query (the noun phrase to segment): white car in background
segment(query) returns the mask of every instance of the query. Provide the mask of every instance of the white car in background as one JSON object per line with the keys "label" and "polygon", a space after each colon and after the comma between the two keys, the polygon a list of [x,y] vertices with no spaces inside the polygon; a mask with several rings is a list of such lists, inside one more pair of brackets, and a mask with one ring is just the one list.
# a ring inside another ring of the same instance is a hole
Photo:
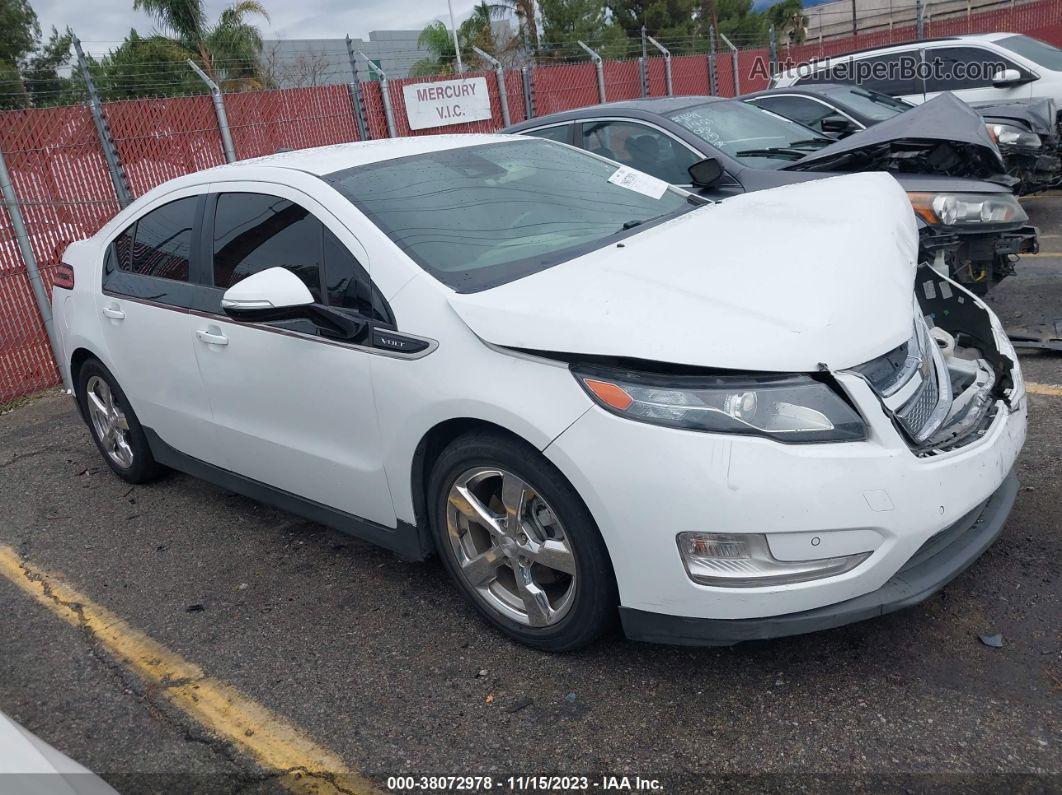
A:
{"label": "white car in background", "polygon": [[[967,103],[1047,97],[1053,100],[1056,107],[1062,107],[1062,50],[1029,36],[1009,33],[987,33],[931,39],[869,49],[837,56],[790,68],[771,78],[770,87],[777,88],[816,83],[853,83],[918,104],[948,90]],[[922,76],[906,66],[925,63]]]}
{"label": "white car in background", "polygon": [[68,248],[54,293],[62,372],[105,460],[121,478],[141,483],[170,466],[321,521],[418,560],[436,553],[484,618],[516,640],[557,652],[587,644],[620,617],[631,638],[675,643],[724,643],[821,629],[887,612],[924,599],[975,560],[1000,532],[1017,490],[1012,469],[1026,432],[1024,391],[1016,357],[992,312],[969,292],[916,262],[917,235],[908,197],[888,174],[854,175],[708,202],[639,172],[560,143],[516,136],[430,136],[306,150],[227,165],[167,182],[133,203],[91,238]]}

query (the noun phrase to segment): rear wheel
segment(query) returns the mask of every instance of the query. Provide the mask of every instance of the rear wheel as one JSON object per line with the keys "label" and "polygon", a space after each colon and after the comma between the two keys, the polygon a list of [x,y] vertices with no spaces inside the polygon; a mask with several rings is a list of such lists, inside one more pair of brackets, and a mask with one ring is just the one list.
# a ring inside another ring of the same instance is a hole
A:
{"label": "rear wheel", "polygon": [[143,430],[127,399],[111,373],[97,359],[89,359],[81,367],[78,374],[77,397],[95,443],[107,463],[115,473],[130,483],[143,483],[158,477],[166,470],[153,459]]}
{"label": "rear wheel", "polygon": [[551,463],[529,445],[495,433],[473,433],[455,440],[437,460],[429,484],[432,526],[441,557],[451,575],[482,615],[508,635],[525,644],[548,651],[568,651],[592,642],[615,621],[617,599],[614,577],[606,549],[594,521],[574,489]]}

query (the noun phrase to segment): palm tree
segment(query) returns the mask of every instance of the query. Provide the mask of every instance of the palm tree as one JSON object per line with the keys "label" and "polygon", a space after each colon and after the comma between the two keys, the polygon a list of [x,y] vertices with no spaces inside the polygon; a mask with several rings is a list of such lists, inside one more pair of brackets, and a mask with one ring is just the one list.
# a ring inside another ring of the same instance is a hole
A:
{"label": "palm tree", "polygon": [[209,24],[203,0],[133,0],[134,9],[144,11],[151,15],[173,41],[189,52],[191,56],[215,82],[232,87],[260,87],[262,38],[259,30],[247,21],[247,17],[257,15],[268,21],[270,16],[258,0],[241,0],[223,10],[214,24]]}
{"label": "palm tree", "polygon": [[532,49],[538,48],[539,36],[537,25],[535,0],[498,0],[490,5],[492,15],[496,17],[509,13],[516,15],[521,32],[525,33],[528,46]]}
{"label": "palm tree", "polygon": [[768,20],[785,40],[786,44],[800,44],[804,42],[808,20],[803,11],[801,0],[784,0],[770,7],[767,11]]}
{"label": "palm tree", "polygon": [[[456,62],[453,33],[443,22],[436,20],[423,29],[418,39],[418,46],[429,51],[432,57],[419,59],[410,69],[410,74],[414,76],[444,74],[454,74]],[[473,10],[472,15],[458,26],[457,36],[461,46],[462,59],[466,63],[478,61],[471,48],[475,46],[488,52],[494,49],[491,22],[496,12],[492,6],[482,0]]]}

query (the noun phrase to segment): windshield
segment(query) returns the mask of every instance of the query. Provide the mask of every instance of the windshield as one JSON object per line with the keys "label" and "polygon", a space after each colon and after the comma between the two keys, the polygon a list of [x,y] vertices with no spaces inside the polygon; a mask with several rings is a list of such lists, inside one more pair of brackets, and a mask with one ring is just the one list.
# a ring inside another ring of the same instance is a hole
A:
{"label": "windshield", "polygon": [[876,122],[883,121],[911,109],[912,105],[884,94],[855,87],[839,87],[824,90],[825,94],[844,104],[852,111]]}
{"label": "windshield", "polygon": [[516,138],[510,142],[479,145],[415,155],[340,171],[321,177],[352,202],[416,262],[436,278],[462,293],[495,286],[539,271],[626,237],[649,225],[694,209],[702,203],[654,178],[568,146],[534,138]]}
{"label": "windshield", "polygon": [[833,142],[808,128],[753,105],[737,101],[721,101],[692,107],[670,114],[670,118],[710,144],[745,164],[759,168],[779,168],[795,161]]}
{"label": "windshield", "polygon": [[1062,71],[1062,50],[1036,39],[1021,34],[997,40],[996,44],[1030,60],[1043,67],[1055,71]]}

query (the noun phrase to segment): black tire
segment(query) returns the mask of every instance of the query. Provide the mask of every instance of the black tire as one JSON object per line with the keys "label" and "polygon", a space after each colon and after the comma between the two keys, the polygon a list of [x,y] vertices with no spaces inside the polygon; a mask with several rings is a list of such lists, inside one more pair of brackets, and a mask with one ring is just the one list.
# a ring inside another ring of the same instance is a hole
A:
{"label": "black tire", "polygon": [[[487,621],[510,637],[526,645],[549,652],[565,652],[587,646],[617,624],[618,597],[614,574],[606,547],[591,514],[573,487],[552,463],[531,446],[515,438],[489,431],[476,431],[459,437],[444,450],[435,463],[428,481],[428,503],[432,530],[440,555],[448,572],[475,608]],[[565,535],[574,554],[576,578],[573,601],[563,618],[548,627],[532,627],[515,621],[485,602],[463,576],[448,535],[446,511],[450,489],[461,474],[475,467],[496,467],[515,474],[546,501],[563,526]]]}
{"label": "black tire", "polygon": [[[146,436],[137,417],[124,393],[111,373],[98,359],[90,358],[83,363],[77,374],[76,396],[82,416],[101,455],[114,473],[129,483],[140,484],[156,479],[167,471],[165,467],[157,463],[151,454]],[[124,415],[128,425],[127,438],[133,457],[129,466],[122,466],[108,453],[91,419],[88,401],[88,384],[94,378],[98,378],[107,383],[115,402]]]}

